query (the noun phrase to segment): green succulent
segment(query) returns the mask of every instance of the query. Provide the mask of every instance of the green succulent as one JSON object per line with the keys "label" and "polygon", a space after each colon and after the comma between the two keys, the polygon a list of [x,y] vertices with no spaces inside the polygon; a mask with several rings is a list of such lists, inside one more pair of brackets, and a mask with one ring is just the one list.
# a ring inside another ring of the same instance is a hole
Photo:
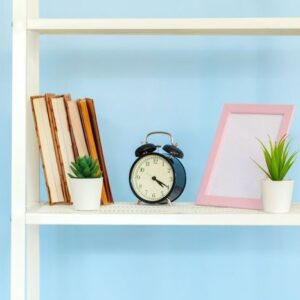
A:
{"label": "green succulent", "polygon": [[69,177],[74,178],[98,178],[102,177],[102,172],[99,172],[99,167],[98,160],[93,158],[89,156],[82,156],[84,157],[79,157],[75,160],[76,161],[71,163],[70,168],[72,170],[73,174],[68,173]]}
{"label": "green succulent", "polygon": [[258,140],[262,148],[267,169],[266,169],[253,160],[256,165],[265,173],[268,178],[274,181],[282,181],[285,177],[288,172],[293,165],[296,159],[298,151],[290,153],[290,143],[287,139],[287,136],[285,135],[277,142],[273,142],[269,137],[269,149],[261,142],[263,141]]}

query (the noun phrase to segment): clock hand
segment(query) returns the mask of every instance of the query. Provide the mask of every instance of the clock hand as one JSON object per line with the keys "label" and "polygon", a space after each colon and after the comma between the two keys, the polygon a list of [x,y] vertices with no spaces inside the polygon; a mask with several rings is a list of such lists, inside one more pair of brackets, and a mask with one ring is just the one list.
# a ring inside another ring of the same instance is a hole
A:
{"label": "clock hand", "polygon": [[166,187],[169,188],[169,186],[162,182],[158,180],[158,181],[161,185]]}
{"label": "clock hand", "polygon": [[166,185],[157,179],[156,176],[153,176],[147,172],[146,173],[150,178],[151,176],[151,179],[155,181],[162,187],[165,185],[166,187]]}
{"label": "clock hand", "polygon": [[157,182],[161,187],[165,187],[164,186],[168,188],[170,187],[168,186],[164,183],[157,179],[156,176],[153,176],[152,179],[153,180]]}
{"label": "clock hand", "polygon": [[157,180],[155,176],[153,176],[152,179],[153,180],[157,182],[162,188],[163,186],[161,182]]}

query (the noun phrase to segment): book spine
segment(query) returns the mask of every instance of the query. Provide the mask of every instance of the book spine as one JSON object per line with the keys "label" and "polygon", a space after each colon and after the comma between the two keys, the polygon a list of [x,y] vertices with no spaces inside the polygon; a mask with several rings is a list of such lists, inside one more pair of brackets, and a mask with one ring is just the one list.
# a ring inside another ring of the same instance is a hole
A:
{"label": "book spine", "polygon": [[[101,167],[100,165],[96,147],[95,140],[89,115],[88,110],[87,104],[85,99],[80,99],[82,100],[77,100],[77,103],[81,119],[83,125],[84,133],[89,153],[89,154],[93,159],[97,159],[98,161],[99,169],[98,173],[99,175],[101,171]],[[106,192],[104,184],[102,190],[102,195],[100,196],[101,202],[101,204],[105,205],[109,203],[108,202]]]}
{"label": "book spine", "polygon": [[68,102],[72,100],[71,99],[70,95],[65,95],[64,99],[65,107],[67,115],[67,120],[70,133],[72,144],[73,151],[75,159],[79,157],[79,152],[76,143],[75,135],[71,120],[69,106],[68,107]]}
{"label": "book spine", "polygon": [[38,96],[36,97],[30,97],[31,103],[32,112],[33,114],[34,124],[37,140],[42,163],[42,166],[45,178],[45,182],[48,196],[48,201],[49,205],[52,205],[52,197],[50,187],[49,188],[47,173],[46,168],[44,162],[44,157],[42,149],[40,137],[37,123],[36,116],[36,112],[34,106],[34,102],[36,98],[41,98]]}
{"label": "book spine", "polygon": [[56,157],[59,171],[60,175],[62,191],[63,191],[64,197],[65,202],[69,204],[71,203],[71,199],[69,190],[67,184],[66,175],[64,170],[64,166],[62,157],[60,144],[59,142],[56,123],[53,109],[52,104],[52,97],[54,97],[54,95],[46,94],[46,102],[49,118],[51,130],[54,144]]}
{"label": "book spine", "polygon": [[105,161],[104,153],[101,140],[99,125],[97,118],[94,102],[92,99],[87,98],[86,101],[89,114],[93,131],[94,136],[99,160],[100,167],[103,173],[103,178],[107,202],[106,204],[110,204],[113,203],[113,199],[111,190],[109,180],[108,174]]}

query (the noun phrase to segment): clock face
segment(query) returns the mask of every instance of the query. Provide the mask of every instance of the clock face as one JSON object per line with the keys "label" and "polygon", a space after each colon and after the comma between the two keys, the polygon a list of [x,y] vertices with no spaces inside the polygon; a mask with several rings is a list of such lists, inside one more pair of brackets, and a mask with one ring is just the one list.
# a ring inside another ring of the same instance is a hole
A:
{"label": "clock face", "polygon": [[167,159],[160,155],[155,154],[151,154],[140,158],[141,159],[137,160],[132,169],[130,179],[132,188],[137,196],[141,199],[146,201],[153,202],[159,201],[164,199],[168,196],[172,189],[174,184],[174,173],[173,168],[170,163]]}

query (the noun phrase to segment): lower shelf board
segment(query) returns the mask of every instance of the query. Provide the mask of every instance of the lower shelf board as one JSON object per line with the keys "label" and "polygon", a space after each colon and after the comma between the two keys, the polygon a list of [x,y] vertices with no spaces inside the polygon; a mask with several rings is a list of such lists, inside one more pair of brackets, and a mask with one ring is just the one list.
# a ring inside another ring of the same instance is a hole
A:
{"label": "lower shelf board", "polygon": [[147,205],[137,205],[134,203],[119,202],[119,203],[106,206],[101,206],[98,211],[85,212],[83,211],[75,211],[72,206],[66,205],[60,205],[50,206],[47,204],[41,204],[27,209],[26,216],[26,224],[47,225],[172,225],[176,226],[187,225],[211,225],[222,226],[226,225],[249,226],[270,226],[268,225],[279,226],[287,225],[294,226],[300,226],[300,204],[293,204],[291,211],[285,214],[269,214],[262,211],[230,208],[223,208],[203,206],[197,206],[192,203],[177,203],[172,206],[162,205],[157,205],[153,206]]}

